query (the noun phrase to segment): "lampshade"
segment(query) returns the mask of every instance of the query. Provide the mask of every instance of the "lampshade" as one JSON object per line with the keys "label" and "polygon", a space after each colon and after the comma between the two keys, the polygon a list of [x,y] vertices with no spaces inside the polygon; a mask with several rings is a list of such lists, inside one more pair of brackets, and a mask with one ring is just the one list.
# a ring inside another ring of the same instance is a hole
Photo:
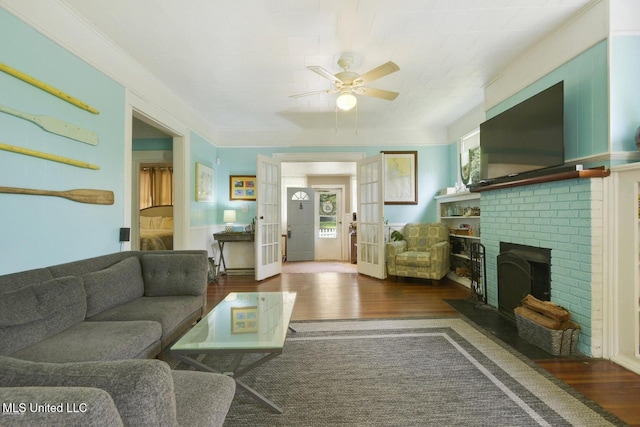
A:
{"label": "lampshade", "polygon": [[223,217],[223,221],[226,223],[234,223],[236,220],[236,211],[234,210],[224,210]]}
{"label": "lampshade", "polygon": [[336,104],[338,108],[342,110],[347,111],[355,107],[357,103],[357,98],[349,92],[343,92],[336,100]]}

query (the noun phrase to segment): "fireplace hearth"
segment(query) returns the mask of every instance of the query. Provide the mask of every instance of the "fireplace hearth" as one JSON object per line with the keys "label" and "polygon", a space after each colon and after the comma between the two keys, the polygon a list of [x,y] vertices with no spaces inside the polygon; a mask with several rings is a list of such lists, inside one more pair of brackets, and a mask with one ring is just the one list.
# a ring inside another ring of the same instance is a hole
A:
{"label": "fireplace hearth", "polygon": [[528,293],[543,301],[549,301],[551,294],[551,249],[504,242],[500,242],[500,252],[497,258],[498,288],[498,310],[510,318],[515,319],[514,309],[519,306],[521,301]]}

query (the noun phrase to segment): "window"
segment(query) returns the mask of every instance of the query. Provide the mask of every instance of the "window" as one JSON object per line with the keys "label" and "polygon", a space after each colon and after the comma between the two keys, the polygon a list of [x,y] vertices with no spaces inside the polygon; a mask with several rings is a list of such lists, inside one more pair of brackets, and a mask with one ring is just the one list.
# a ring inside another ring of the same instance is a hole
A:
{"label": "window", "polygon": [[297,191],[292,195],[291,200],[298,201],[304,201],[309,200],[309,194],[303,191]]}
{"label": "window", "polygon": [[466,185],[472,183],[478,182],[480,173],[480,132],[478,128],[472,132],[464,136],[460,141],[460,160],[459,164],[460,172],[461,184]]}

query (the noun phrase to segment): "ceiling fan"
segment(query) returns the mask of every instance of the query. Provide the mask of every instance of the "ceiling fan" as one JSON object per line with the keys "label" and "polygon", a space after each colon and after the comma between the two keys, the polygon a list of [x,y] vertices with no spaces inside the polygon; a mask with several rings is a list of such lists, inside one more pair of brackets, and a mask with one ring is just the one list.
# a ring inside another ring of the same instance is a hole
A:
{"label": "ceiling fan", "polygon": [[395,99],[399,94],[398,92],[366,87],[364,85],[395,72],[400,69],[394,62],[390,61],[375,68],[361,75],[350,70],[354,62],[353,55],[343,54],[339,59],[337,63],[344,70],[334,75],[324,68],[320,66],[308,66],[307,68],[316,73],[329,80],[334,84],[335,88],[292,95],[289,97],[296,98],[325,93],[340,93],[340,95],[336,100],[336,106],[344,111],[349,110],[356,106],[358,100],[353,94],[368,96],[391,101]]}

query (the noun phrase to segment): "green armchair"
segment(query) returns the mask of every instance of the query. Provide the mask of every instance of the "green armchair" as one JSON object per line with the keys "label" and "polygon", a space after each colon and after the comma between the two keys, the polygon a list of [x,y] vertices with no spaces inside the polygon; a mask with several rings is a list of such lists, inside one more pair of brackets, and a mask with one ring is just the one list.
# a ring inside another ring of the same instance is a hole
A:
{"label": "green armchair", "polygon": [[398,276],[431,279],[437,282],[448,273],[450,264],[449,259],[450,250],[449,239],[449,230],[446,224],[438,223],[410,223],[405,225],[402,232],[404,240],[386,243],[387,274],[397,279]]}

